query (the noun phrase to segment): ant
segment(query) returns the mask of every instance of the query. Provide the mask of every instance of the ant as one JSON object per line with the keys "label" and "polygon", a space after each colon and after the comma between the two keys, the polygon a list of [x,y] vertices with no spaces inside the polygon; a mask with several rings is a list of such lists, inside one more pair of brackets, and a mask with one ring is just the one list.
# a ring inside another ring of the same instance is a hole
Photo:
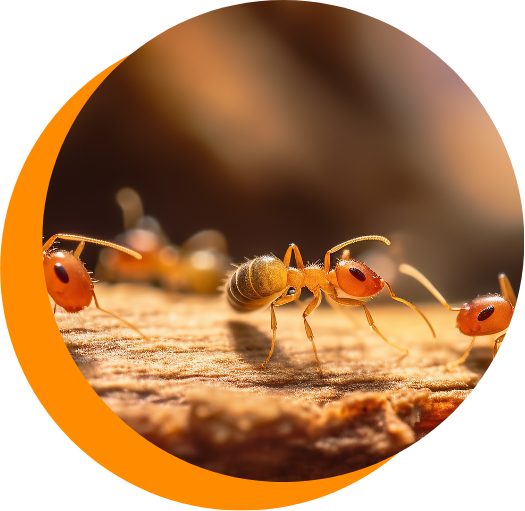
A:
{"label": "ant", "polygon": [[133,188],[121,188],[116,195],[116,200],[122,211],[124,227],[124,232],[117,237],[117,241],[138,250],[143,256],[142,261],[136,261],[112,250],[104,249],[100,252],[97,274],[106,280],[119,281],[149,282],[156,283],[169,290],[177,291],[181,290],[207,294],[216,293],[230,263],[227,253],[227,244],[224,235],[216,230],[203,230],[193,235],[180,247],[171,243],[158,221],[151,216],[145,215],[142,201],[138,193]]}
{"label": "ant", "polygon": [[[94,283],[84,265],[80,259],[80,255],[84,248],[86,242],[106,246],[123,252],[138,259],[142,257],[139,253],[125,247],[110,242],[78,235],[66,234],[55,234],[43,244],[43,263],[47,290],[49,294],[57,304],[68,312],[75,313],[80,311],[89,305],[93,299],[96,307],[100,310],[118,319],[137,332],[146,340],[151,340],[139,330],[127,321],[113,313],[101,308],[94,292]],[[79,241],[79,245],[74,252],[60,250],[52,247],[56,239]]]}
{"label": "ant", "polygon": [[[437,300],[449,310],[459,312],[456,322],[460,332],[468,336],[473,336],[471,343],[465,353],[457,360],[447,364],[447,368],[462,364],[466,359],[472,349],[476,337],[481,336],[497,334],[508,328],[511,321],[516,303],[516,297],[509,280],[503,272],[498,277],[501,294],[491,294],[478,297],[458,308],[450,307],[444,298],[423,274],[413,267],[407,264],[403,264],[399,266],[399,271],[414,278],[430,291]],[[495,357],[505,336],[505,332],[495,339],[493,357]]]}
{"label": "ant", "polygon": [[[363,307],[369,326],[388,344],[408,354],[407,350],[399,347],[386,339],[377,328],[365,302],[378,294],[386,284],[392,298],[407,305],[420,314],[427,323],[435,337],[434,329],[422,312],[409,302],[395,295],[390,285],[363,263],[349,257],[349,251],[345,251],[344,257],[337,262],[335,269],[331,270],[330,255],[351,244],[367,240],[378,240],[390,246],[390,240],[381,236],[362,236],[339,244],[326,252],[323,266],[319,263],[305,266],[298,248],[294,243],[289,246],[282,261],[273,255],[260,256],[239,265],[226,282],[225,291],[229,304],[237,311],[244,312],[256,310],[270,305],[271,315],[272,342],[269,354],[262,366],[264,368],[271,358],[274,349],[277,327],[277,323],[274,308],[296,300],[301,296],[301,288],[305,287],[313,293],[314,297],[303,312],[303,319],[307,337],[311,341],[316,361],[318,372],[322,374],[314,341],[314,336],[307,318],[321,302],[323,292],[336,303],[346,306],[359,306]],[[296,268],[290,266],[292,251],[295,257]]]}

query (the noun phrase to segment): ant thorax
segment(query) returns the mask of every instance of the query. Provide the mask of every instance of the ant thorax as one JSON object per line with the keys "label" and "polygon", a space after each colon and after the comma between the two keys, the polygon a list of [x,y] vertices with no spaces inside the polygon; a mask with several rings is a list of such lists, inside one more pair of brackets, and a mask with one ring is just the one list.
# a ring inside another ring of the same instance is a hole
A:
{"label": "ant thorax", "polygon": [[304,272],[305,280],[305,284],[308,289],[312,292],[320,288],[325,286],[327,282],[326,278],[326,274],[323,268],[318,264],[314,264],[305,268]]}

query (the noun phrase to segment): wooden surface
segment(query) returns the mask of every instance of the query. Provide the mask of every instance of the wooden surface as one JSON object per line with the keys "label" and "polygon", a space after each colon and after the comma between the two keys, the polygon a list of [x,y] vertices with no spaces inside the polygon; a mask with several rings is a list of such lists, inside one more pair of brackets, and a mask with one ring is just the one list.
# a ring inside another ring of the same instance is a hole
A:
{"label": "wooden surface", "polygon": [[96,292],[101,306],[126,318],[152,338],[147,342],[115,319],[91,307],[78,314],[56,313],[56,319],[69,351],[91,386],[120,418],[154,444],[188,462],[221,473],[250,479],[289,481],[331,477],[376,463],[402,450],[440,424],[468,396],[492,360],[491,338],[479,338],[465,364],[448,371],[443,365],[460,357],[471,340],[455,330],[455,315],[438,304],[420,305],[436,329],[437,339],[433,339],[425,323],[416,313],[399,303],[374,301],[369,307],[379,329],[391,341],[410,350],[408,356],[388,345],[369,329],[362,309],[351,309],[344,313],[322,305],[309,317],[324,375],[318,375],[311,345],[305,334],[300,308],[293,303],[276,309],[278,329],[275,353],[265,369],[259,367],[268,355],[271,339],[269,309],[243,315],[230,309],[222,296],[179,295],[144,286],[96,284]]}

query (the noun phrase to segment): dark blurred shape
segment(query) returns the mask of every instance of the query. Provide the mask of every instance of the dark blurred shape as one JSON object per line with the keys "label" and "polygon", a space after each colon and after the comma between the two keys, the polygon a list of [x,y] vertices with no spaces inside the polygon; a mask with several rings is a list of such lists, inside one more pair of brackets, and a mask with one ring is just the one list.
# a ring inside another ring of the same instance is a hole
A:
{"label": "dark blurred shape", "polygon": [[[520,283],[523,259],[523,220],[517,184],[506,150],[488,114],[464,82],[432,52],[396,28],[354,11],[312,2],[261,2],[225,8],[194,18],[161,34],[136,51],[115,69],[88,101],[69,132],[56,164],[49,188],[43,234],[64,231],[111,239],[121,230],[120,215],[114,203],[114,193],[125,186],[137,189],[149,213],[161,223],[170,239],[187,239],[196,232],[212,228],[224,234],[235,262],[272,252],[281,258],[291,241],[300,246],[305,260],[315,261],[339,241],[362,235],[384,235],[392,240],[392,246],[378,249],[374,257],[392,268],[405,261],[420,268],[452,302],[494,290],[494,275],[505,271],[516,288]],[[429,299],[425,291],[407,278],[384,274],[400,294],[412,300]],[[79,204],[92,205],[89,215]]]}
{"label": "dark blurred shape", "polygon": [[227,244],[223,235],[215,230],[207,230],[196,233],[180,247],[171,244],[158,222],[153,217],[145,216],[141,200],[137,192],[129,187],[118,191],[116,199],[123,212],[125,232],[117,237],[118,242],[133,249],[142,255],[141,261],[123,257],[121,253],[108,249],[103,249],[100,253],[98,266],[96,272],[97,278],[110,281],[127,281],[156,283],[170,290],[191,291],[201,293],[216,293],[230,266],[230,259],[227,253]]}

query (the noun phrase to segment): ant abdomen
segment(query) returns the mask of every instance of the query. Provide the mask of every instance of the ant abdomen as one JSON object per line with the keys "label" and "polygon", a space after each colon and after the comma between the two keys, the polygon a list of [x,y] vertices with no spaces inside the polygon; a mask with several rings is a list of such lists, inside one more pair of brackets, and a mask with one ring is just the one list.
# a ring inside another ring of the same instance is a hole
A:
{"label": "ant abdomen", "polygon": [[287,280],[288,268],[281,260],[272,255],[266,255],[257,257],[240,265],[228,279],[225,288],[227,298],[231,306],[238,311],[251,311],[259,309],[271,303],[282,294],[287,285]]}

